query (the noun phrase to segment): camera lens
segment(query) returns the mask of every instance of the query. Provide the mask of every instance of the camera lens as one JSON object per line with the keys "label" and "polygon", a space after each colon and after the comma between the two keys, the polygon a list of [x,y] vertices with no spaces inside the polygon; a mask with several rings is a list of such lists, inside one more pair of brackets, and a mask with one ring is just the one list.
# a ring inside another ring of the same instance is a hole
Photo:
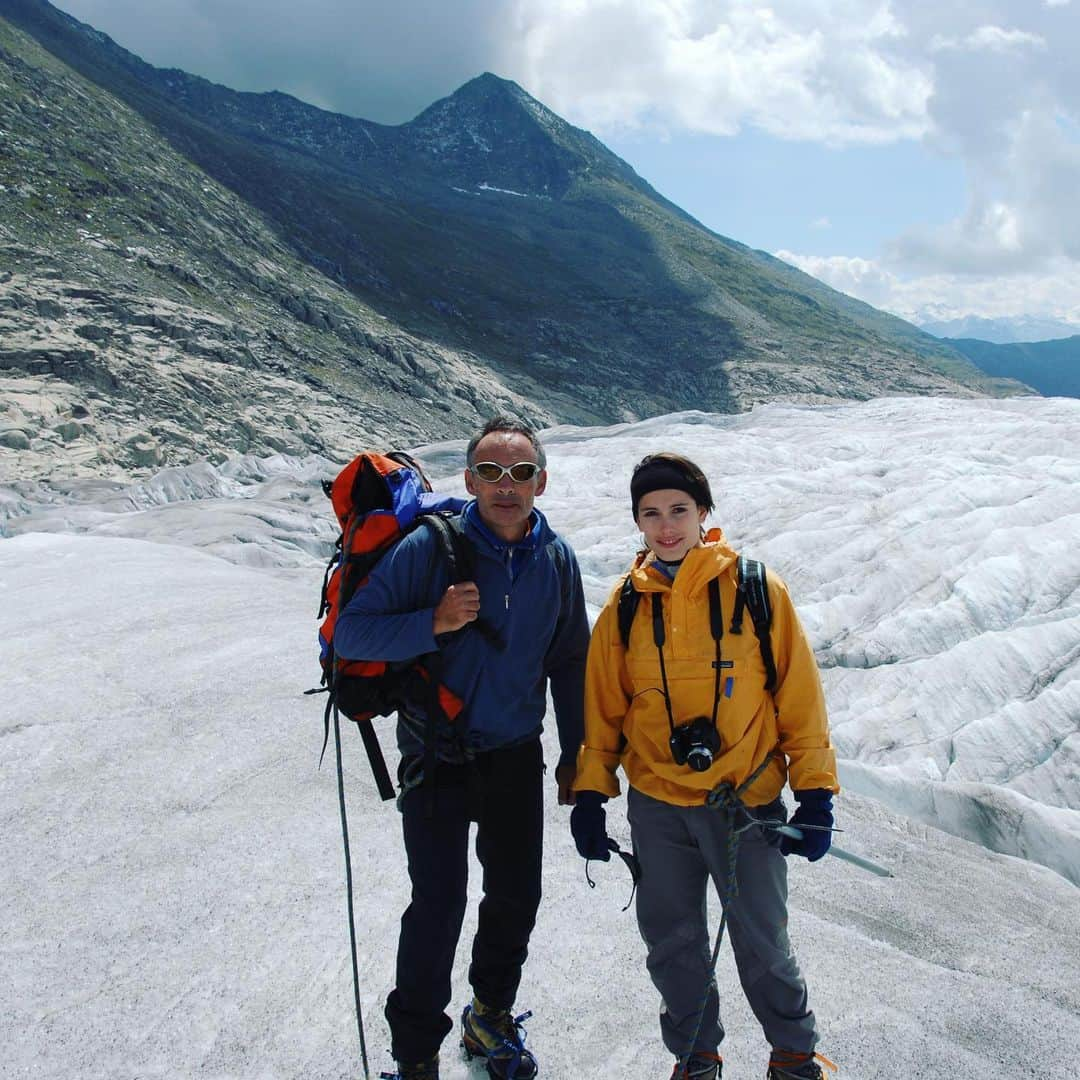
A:
{"label": "camera lens", "polygon": [[713,760],[713,754],[709,748],[701,745],[697,745],[691,748],[687,756],[686,764],[695,771],[702,772],[707,770],[711,767]]}

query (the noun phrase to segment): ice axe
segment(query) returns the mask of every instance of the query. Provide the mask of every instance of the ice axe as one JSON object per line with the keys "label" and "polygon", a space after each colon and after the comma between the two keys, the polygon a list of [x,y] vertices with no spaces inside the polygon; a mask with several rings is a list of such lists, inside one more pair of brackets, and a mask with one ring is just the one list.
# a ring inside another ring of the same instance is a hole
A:
{"label": "ice axe", "polygon": [[[895,876],[890,870],[872,861],[832,845],[828,848],[828,854],[850,863],[878,876],[891,878]],[[781,834],[800,841],[804,836],[802,828],[785,824],[767,826]],[[823,828],[816,826],[807,826],[812,829]],[[840,831],[826,828],[825,831]]]}

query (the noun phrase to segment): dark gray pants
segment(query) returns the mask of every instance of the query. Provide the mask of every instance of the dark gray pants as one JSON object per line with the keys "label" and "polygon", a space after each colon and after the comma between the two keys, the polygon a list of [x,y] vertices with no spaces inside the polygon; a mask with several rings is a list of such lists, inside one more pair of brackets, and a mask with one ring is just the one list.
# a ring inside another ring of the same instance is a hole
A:
{"label": "dark gray pants", "polygon": [[[630,788],[627,806],[634,849],[642,869],[636,907],[639,929],[647,947],[647,968],[662,999],[660,1022],[664,1044],[677,1057],[693,1051],[716,1052],[724,1035],[715,981],[706,989],[712,945],[707,924],[707,886],[710,876],[727,906],[727,927],[743,991],[771,1047],[810,1053],[817,1043],[814,1017],[808,1006],[806,987],[793,954],[787,932],[787,869],[775,834],[754,826],[740,835],[737,859],[738,895],[727,901],[729,814],[706,806],[681,807],[662,802]],[[785,816],[780,801],[749,811],[755,816],[770,818]]]}

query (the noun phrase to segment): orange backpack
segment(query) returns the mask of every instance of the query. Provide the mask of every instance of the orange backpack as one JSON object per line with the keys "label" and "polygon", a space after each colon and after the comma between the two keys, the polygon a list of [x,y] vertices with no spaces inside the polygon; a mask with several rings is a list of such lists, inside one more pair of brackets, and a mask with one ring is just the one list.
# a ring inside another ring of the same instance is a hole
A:
{"label": "orange backpack", "polygon": [[342,713],[358,725],[381,798],[388,800],[395,795],[372,721],[375,716],[391,715],[403,701],[427,700],[429,713],[436,709],[449,721],[454,721],[464,703],[435,678],[435,697],[432,693],[432,676],[439,666],[437,653],[403,663],[341,659],[334,653],[333,636],[338,614],[364,585],[376,564],[405,534],[420,526],[430,527],[438,538],[438,547],[448,567],[450,585],[473,577],[474,551],[450,519],[465,504],[461,498],[435,495],[419,464],[407,454],[363,452],[351,461],[332,482],[323,482],[342,530],[325,572],[318,616],[322,621],[319,631],[322,686],[306,693],[329,692],[324,718],[324,753],[329,736],[331,717]]}

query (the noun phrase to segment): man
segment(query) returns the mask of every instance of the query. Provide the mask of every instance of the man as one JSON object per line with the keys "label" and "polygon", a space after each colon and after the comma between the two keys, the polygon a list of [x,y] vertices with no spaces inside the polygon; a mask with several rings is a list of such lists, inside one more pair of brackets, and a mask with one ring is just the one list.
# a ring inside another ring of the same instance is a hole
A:
{"label": "man", "polygon": [[583,735],[583,681],[589,634],[579,568],[571,548],[553,532],[533,504],[548,482],[543,449],[530,428],[496,416],[467,445],[465,485],[472,498],[461,513],[462,534],[475,550],[475,580],[450,586],[431,529],[415,529],[384,557],[338,618],[334,644],[338,657],[401,661],[440,650],[442,683],[465,703],[454,724],[436,716],[437,764],[423,751],[432,734],[424,706],[399,709],[398,733],[404,840],[412,889],[411,902],[401,919],[396,982],[385,1008],[399,1080],[437,1080],[439,1047],[454,1025],[445,1011],[451,999],[451,971],[466,904],[469,822],[477,822],[476,850],[485,874],[469,977],[475,996],[462,1015],[462,1043],[469,1056],[482,1055],[494,1080],[532,1080],[538,1069],[511,1012],[540,898],[543,817],[541,729],[550,677],[561,752],[555,772],[560,804],[571,804],[576,754]]}

